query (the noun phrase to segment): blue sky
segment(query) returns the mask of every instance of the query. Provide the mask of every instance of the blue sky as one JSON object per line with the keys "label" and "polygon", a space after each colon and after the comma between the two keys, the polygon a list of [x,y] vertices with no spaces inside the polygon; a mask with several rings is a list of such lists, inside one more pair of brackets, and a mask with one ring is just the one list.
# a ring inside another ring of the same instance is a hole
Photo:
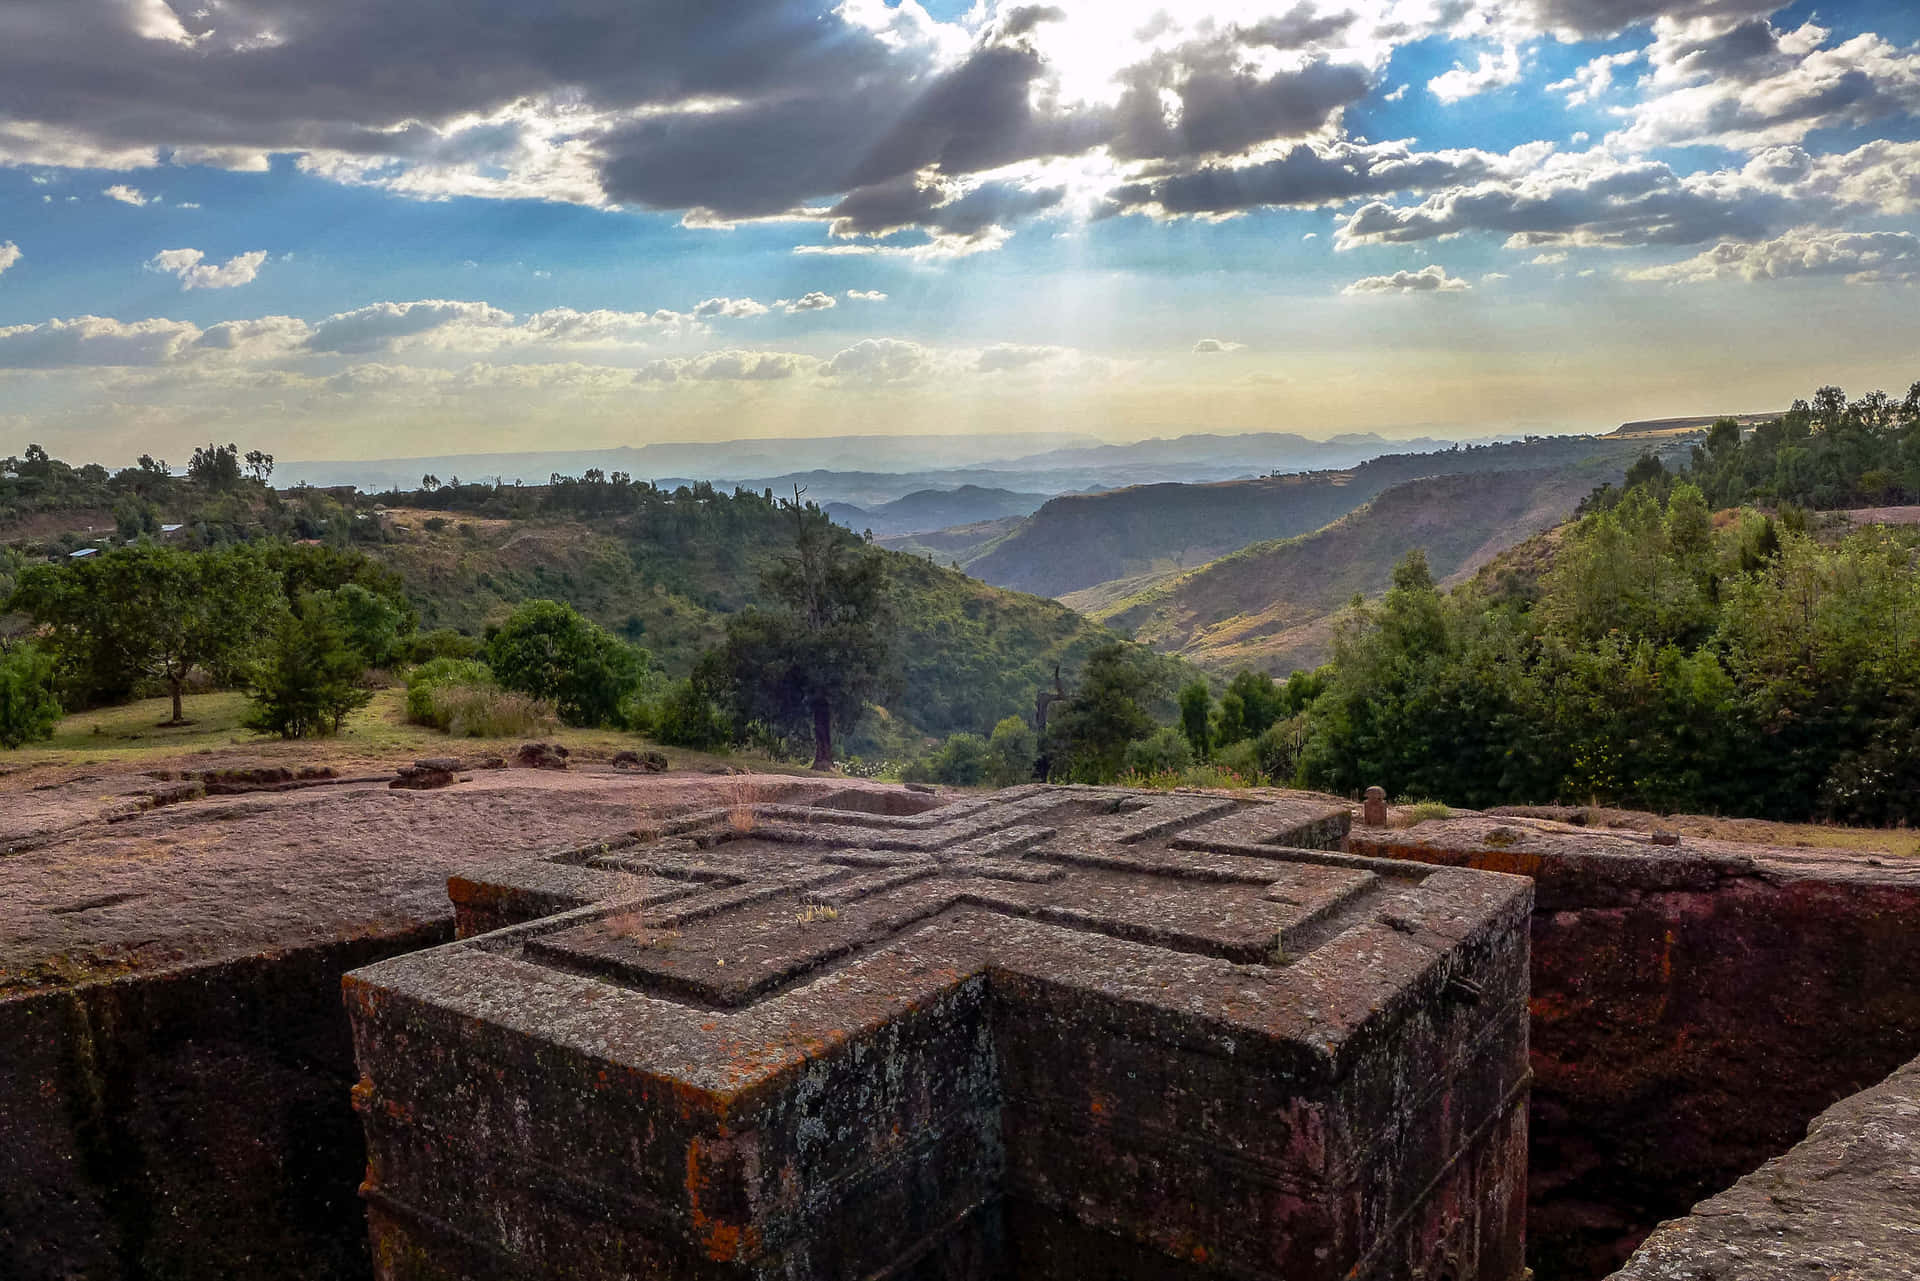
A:
{"label": "blue sky", "polygon": [[369,457],[808,434],[1075,428],[1118,440],[1188,430],[1413,433],[1604,429],[1629,417],[1770,408],[1825,382],[1903,390],[1914,377],[1920,207],[1920,12],[1893,1],[1779,5],[1763,0],[1198,0],[1031,4],[748,1],[719,10],[607,0],[203,0],[15,0],[0,18],[0,264],[0,456],[36,440],[71,458],[181,453],[212,435],[291,457]]}

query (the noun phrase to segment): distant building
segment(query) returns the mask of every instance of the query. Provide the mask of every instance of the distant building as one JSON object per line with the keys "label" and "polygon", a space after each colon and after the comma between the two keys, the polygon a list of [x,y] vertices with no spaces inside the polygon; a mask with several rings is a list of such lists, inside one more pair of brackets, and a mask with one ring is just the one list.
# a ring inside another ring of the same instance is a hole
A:
{"label": "distant building", "polygon": [[182,524],[164,524],[160,526],[160,533],[163,535],[172,535],[184,527]]}
{"label": "distant building", "polygon": [[90,547],[80,549],[69,553],[69,557],[73,559],[79,559],[89,557],[97,554],[100,549]]}

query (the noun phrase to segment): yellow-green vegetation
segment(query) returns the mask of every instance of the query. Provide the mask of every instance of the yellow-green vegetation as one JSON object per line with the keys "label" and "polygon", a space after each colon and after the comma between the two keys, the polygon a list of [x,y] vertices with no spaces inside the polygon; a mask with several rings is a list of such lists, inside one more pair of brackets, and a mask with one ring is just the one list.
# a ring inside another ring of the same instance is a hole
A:
{"label": "yellow-green vegetation", "polygon": [[[327,739],[290,742],[245,729],[248,701],[240,692],[217,692],[185,696],[186,725],[164,726],[172,708],[167,698],[152,698],[64,717],[51,738],[5,756],[5,766],[22,769],[42,765],[116,764],[139,767],[180,758],[243,750],[249,758],[296,760],[303,763],[387,762],[480,749],[473,739],[455,743],[439,730],[407,722],[404,688],[395,687],[376,690],[370,704],[348,715],[339,735]],[[567,746],[575,756],[590,760],[610,758],[617,751],[633,748],[644,740],[617,730],[558,727],[543,731],[538,737]],[[758,772],[804,772],[745,753],[735,757],[667,749],[672,769],[704,768],[729,759],[747,763]],[[493,741],[492,750],[511,749],[523,736],[515,734]]]}

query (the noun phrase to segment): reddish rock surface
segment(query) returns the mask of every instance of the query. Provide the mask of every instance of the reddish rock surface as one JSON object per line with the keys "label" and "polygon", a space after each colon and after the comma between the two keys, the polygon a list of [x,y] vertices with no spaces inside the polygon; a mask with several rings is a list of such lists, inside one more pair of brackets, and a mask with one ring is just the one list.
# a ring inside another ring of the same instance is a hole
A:
{"label": "reddish rock surface", "polygon": [[1920,1060],[1914,1060],[1881,1084],[1843,1100],[1814,1120],[1803,1142],[1697,1207],[1690,1216],[1661,1225],[1613,1281],[1800,1281],[1812,1277],[1849,1281],[1905,1281],[1920,1275]]}
{"label": "reddish rock surface", "polygon": [[1920,860],[1779,849],[1686,837],[1678,847],[1655,846],[1646,835],[1600,832],[1524,818],[1470,817],[1390,831],[1354,830],[1352,849],[1371,855],[1515,873],[1534,878],[1532,1041],[1531,1261],[1542,1281],[1598,1277],[1620,1265],[1646,1232],[1790,1147],[1821,1109],[1876,1082],[1920,1050]]}
{"label": "reddish rock surface", "polygon": [[1217,796],[1032,787],[903,816],[858,795],[823,805],[735,805],[658,823],[644,836],[480,868],[453,880],[467,941],[387,961],[350,976],[376,1265],[381,1278],[965,1278],[1404,1278],[1519,1281],[1524,1228],[1526,926],[1531,890],[1522,880],[1287,848],[1315,833],[1337,842],[1348,812],[1312,799],[1261,804]]}
{"label": "reddish rock surface", "polygon": [[[154,808],[155,790],[179,780],[70,773],[51,787],[0,795],[0,870],[0,1276],[12,1281],[223,1276],[278,1281],[366,1277],[364,1214],[353,1192],[363,1169],[361,1135],[346,1100],[354,1076],[338,981],[345,970],[450,938],[449,869],[628,829],[647,814],[715,804],[744,782],[505,770],[432,792],[389,791],[386,779],[232,798],[182,799]],[[769,795],[811,795],[848,784],[767,778],[745,781]]]}

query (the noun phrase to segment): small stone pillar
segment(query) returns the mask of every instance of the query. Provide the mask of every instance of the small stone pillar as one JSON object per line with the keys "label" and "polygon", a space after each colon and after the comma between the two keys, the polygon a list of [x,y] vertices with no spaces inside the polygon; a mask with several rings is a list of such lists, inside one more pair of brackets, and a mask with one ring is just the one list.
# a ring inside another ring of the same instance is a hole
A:
{"label": "small stone pillar", "polygon": [[1367,826],[1381,827],[1387,825],[1388,817],[1386,795],[1382,787],[1373,786],[1366,789],[1363,806],[1362,821]]}

